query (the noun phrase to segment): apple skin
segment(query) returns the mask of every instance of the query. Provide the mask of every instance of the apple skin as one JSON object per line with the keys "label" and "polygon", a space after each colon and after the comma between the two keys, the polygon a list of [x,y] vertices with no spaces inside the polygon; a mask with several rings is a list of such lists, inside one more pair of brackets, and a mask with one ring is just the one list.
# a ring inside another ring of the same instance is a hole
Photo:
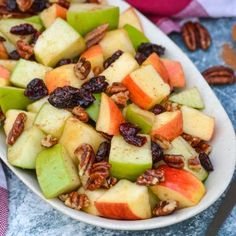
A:
{"label": "apple skin", "polygon": [[94,101],[92,105],[90,105],[87,109],[86,107],[86,111],[91,119],[96,122],[97,122],[97,121],[99,114],[100,107],[101,101],[101,94],[93,94],[93,96],[94,96],[96,100]]}
{"label": "apple skin", "polygon": [[31,23],[36,23],[34,24],[42,25],[42,22],[39,16],[38,15],[34,15],[36,16],[33,16],[25,18],[23,19]]}
{"label": "apple skin", "polygon": [[8,69],[1,65],[0,66],[0,86],[8,86],[10,83],[10,79],[9,81],[10,77],[10,73],[11,73]]}
{"label": "apple skin", "polygon": [[158,169],[164,171],[165,181],[149,188],[156,194],[159,199],[164,200],[175,200],[179,202],[179,208],[190,207],[198,204],[204,195],[206,191],[203,183],[199,180],[191,173],[185,170],[173,168],[169,167],[165,165],[161,165]]}

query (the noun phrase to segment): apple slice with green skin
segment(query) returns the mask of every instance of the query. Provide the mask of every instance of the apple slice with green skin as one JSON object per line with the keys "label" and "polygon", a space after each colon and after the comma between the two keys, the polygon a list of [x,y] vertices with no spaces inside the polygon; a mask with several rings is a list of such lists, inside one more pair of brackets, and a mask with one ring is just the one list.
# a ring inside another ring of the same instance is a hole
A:
{"label": "apple slice with green skin", "polygon": [[171,112],[164,112],[160,114],[155,116],[155,120],[152,129],[152,134],[153,136],[157,135],[163,138],[163,139],[171,141],[183,133],[183,119],[182,112],[180,111],[175,111]]}
{"label": "apple slice with green skin", "polygon": [[4,114],[10,109],[24,109],[31,103],[33,102],[28,99],[28,98],[24,96],[24,89],[17,88],[5,86],[4,87],[0,87],[0,107],[2,111]]}
{"label": "apple slice with green skin", "polygon": [[7,137],[9,133],[12,128],[13,125],[16,119],[20,112],[21,113],[25,113],[27,117],[26,122],[24,124],[24,130],[27,130],[33,126],[33,123],[36,115],[35,113],[23,111],[24,110],[10,109],[12,110],[8,110],[5,115],[6,118],[4,122],[4,128],[3,126],[5,133]]}
{"label": "apple slice with green skin", "polygon": [[14,60],[8,60],[0,59],[0,65],[1,65],[11,72],[13,71],[18,61]]}
{"label": "apple slice with green skin", "polygon": [[40,110],[35,119],[34,125],[38,127],[44,132],[53,136],[57,138],[60,138],[61,135],[63,130],[64,125],[66,121],[71,115],[72,114],[68,111],[63,109],[58,109],[54,107],[48,103],[45,103]]}
{"label": "apple slice with green skin", "polygon": [[127,180],[120,180],[117,184],[108,190],[108,191],[95,201],[95,205],[100,215],[107,218],[125,220],[136,220],[147,219],[151,217],[151,210],[149,201],[148,188],[144,186],[137,185]]}
{"label": "apple slice with green skin", "polygon": [[60,18],[57,18],[52,25],[41,34],[38,39],[35,45],[34,49],[34,53],[37,60],[39,62],[46,66],[55,66],[61,59],[66,58],[72,58],[79,55],[85,48],[85,43],[83,38],[66,22]]}
{"label": "apple slice with green skin", "polygon": [[84,35],[99,26],[103,24],[109,24],[109,30],[116,29],[118,25],[119,21],[119,8],[114,6],[103,5],[87,3],[79,4],[72,3],[69,8],[67,14],[67,20],[70,25],[78,32],[82,35]]}
{"label": "apple slice with green skin", "polygon": [[6,68],[4,66],[0,65],[0,86],[8,86],[10,83],[10,76],[11,72]]}
{"label": "apple slice with green skin", "polygon": [[136,29],[141,32],[143,32],[143,29],[142,24],[139,18],[139,17],[135,11],[136,10],[132,7],[130,7],[120,14],[119,23],[119,28],[121,28],[128,24]]}
{"label": "apple slice with green skin", "polygon": [[127,143],[123,138],[124,137],[117,135],[119,136],[113,136],[111,143],[111,146],[109,158],[109,163],[112,165],[111,170],[111,175],[117,178],[122,179],[126,179],[134,181],[146,170],[152,168],[152,164],[151,143],[150,136],[146,135],[147,141],[142,147],[137,147],[133,145]]}
{"label": "apple slice with green skin", "polygon": [[123,116],[120,110],[111,98],[109,97],[104,93],[102,93],[101,98],[101,102],[98,119],[96,125],[96,130],[99,131],[106,133],[110,135],[118,135],[119,133],[119,125],[125,121]]}
{"label": "apple slice with green skin", "polygon": [[137,51],[138,47],[143,43],[145,43],[150,42],[148,38],[144,35],[144,33],[139,30],[131,25],[129,24],[125,24],[127,25],[123,25],[125,26],[123,27],[128,34],[131,41],[136,51]]}
{"label": "apple slice with green skin", "polygon": [[188,107],[186,106],[182,106],[181,109],[183,117],[183,131],[188,134],[198,137],[203,140],[208,141],[212,138],[214,132],[215,126],[215,118],[207,115],[193,108]]}
{"label": "apple slice with green skin", "polygon": [[46,72],[47,72],[53,69],[52,68],[44,66],[38,63],[31,61],[23,59],[20,59],[16,65],[12,73],[10,78],[10,82],[14,85],[19,87],[26,88],[29,82],[35,78],[44,79]]}
{"label": "apple slice with green skin", "polygon": [[95,100],[92,105],[90,105],[87,109],[86,107],[86,111],[91,119],[96,122],[98,118],[99,114],[100,107],[101,101],[101,94],[93,94],[93,95],[95,98]]}
{"label": "apple slice with green skin", "polygon": [[119,29],[115,30],[107,32],[103,39],[99,42],[99,44],[101,47],[102,48],[105,59],[106,59],[112,56],[117,50],[121,50],[121,51],[130,53],[133,57],[135,54],[135,50],[127,32],[123,29]]}
{"label": "apple slice with green skin", "polygon": [[41,140],[45,137],[44,133],[39,129],[37,127],[33,127],[29,129],[24,131],[18,138],[14,145],[9,147],[8,150],[8,160],[11,165],[22,168],[27,169],[35,169],[37,155],[44,149],[41,144]]}
{"label": "apple slice with green skin", "polygon": [[203,99],[202,98],[200,94],[198,89],[196,87],[192,87],[194,88],[184,90],[184,91],[177,93],[174,94],[170,96],[169,100],[176,103],[198,109],[203,109],[205,108]]}
{"label": "apple slice with green skin", "polygon": [[171,142],[171,147],[163,152],[166,154],[173,155],[171,154],[178,155],[182,155],[184,158],[185,166],[184,164],[184,169],[190,172],[197,177],[200,181],[204,181],[207,179],[208,175],[208,173],[202,166],[198,169],[191,169],[188,165],[188,160],[193,157],[198,157],[198,153],[193,149],[189,143],[180,136],[176,138]]}
{"label": "apple slice with green skin", "polygon": [[140,108],[134,104],[131,104],[127,106],[125,114],[125,118],[127,121],[136,125],[140,128],[141,128],[141,132],[145,134],[149,134],[151,132],[153,124],[155,119],[155,115],[151,112],[144,110]]}
{"label": "apple slice with green skin", "polygon": [[137,69],[139,66],[137,62],[132,55],[126,52],[125,52],[113,63],[106,69],[100,74],[104,76],[105,76],[107,82],[111,85],[115,82],[119,82],[119,83],[128,75],[133,71]]}
{"label": "apple slice with green skin", "polygon": [[156,71],[152,65],[145,65],[134,71],[123,80],[122,82],[128,89],[130,93],[130,97],[131,101],[140,107],[144,109],[148,110],[154,106],[155,104],[159,103],[170,94],[170,86],[166,83],[163,80],[160,76]]}
{"label": "apple slice with green skin", "polygon": [[48,96],[41,99],[34,102],[27,106],[27,110],[30,112],[34,113],[38,113],[43,105],[47,102],[48,102],[48,97]]}
{"label": "apple slice with green skin", "polygon": [[149,188],[156,194],[159,199],[164,200],[174,200],[178,201],[179,205],[181,208],[194,206],[198,204],[204,195],[206,191],[204,186],[202,182],[196,178],[193,174],[185,170],[173,168],[164,165],[157,168],[164,172],[165,180],[156,185]]}
{"label": "apple slice with green skin", "polygon": [[102,142],[106,141],[93,127],[80,121],[77,118],[71,117],[66,121],[62,135],[59,141],[67,150],[70,156],[77,165],[78,161],[73,152],[77,149],[76,148],[85,143],[89,144],[93,147],[95,154],[97,151],[99,146]]}
{"label": "apple slice with green skin", "polygon": [[80,181],[78,176],[76,167],[73,163],[66,150],[60,143],[50,148],[43,151],[37,156],[36,165],[36,172],[38,181],[41,189],[43,193],[46,198],[53,198],[58,196],[64,193],[70,192],[76,189],[80,186]]}

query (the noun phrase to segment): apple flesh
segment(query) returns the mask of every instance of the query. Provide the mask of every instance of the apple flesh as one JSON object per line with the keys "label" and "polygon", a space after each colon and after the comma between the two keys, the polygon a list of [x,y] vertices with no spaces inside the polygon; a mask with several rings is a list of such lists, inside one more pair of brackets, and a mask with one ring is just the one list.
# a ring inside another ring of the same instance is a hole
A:
{"label": "apple flesh", "polygon": [[152,130],[152,134],[153,136],[157,135],[161,137],[166,140],[170,141],[174,139],[183,133],[183,119],[181,111],[176,111],[172,112],[164,112],[158,115],[156,115],[154,123]]}
{"label": "apple flesh", "polygon": [[124,140],[122,136],[113,136],[111,143],[111,146],[109,158],[109,163],[112,165],[111,170],[112,177],[113,176],[120,179],[126,179],[134,181],[146,170],[152,168],[152,164],[151,143],[150,136],[146,135],[147,141],[142,147],[137,147],[133,145],[129,144]]}
{"label": "apple flesh", "polygon": [[0,59],[0,65],[4,67],[11,72],[13,71],[18,61],[14,60],[10,60]]}
{"label": "apple flesh", "polygon": [[104,76],[105,76],[107,82],[111,85],[115,82],[120,82],[128,75],[133,71],[139,67],[139,66],[136,60],[135,60],[131,54],[127,53],[123,53],[119,58],[106,69],[100,74]]}
{"label": "apple flesh", "polygon": [[5,43],[0,43],[0,58],[3,59],[8,59],[9,57],[7,49],[4,44]]}
{"label": "apple flesh", "polygon": [[100,215],[107,218],[125,220],[134,220],[147,219],[151,217],[151,210],[149,200],[148,190],[146,186],[140,186],[127,180],[120,180],[116,185],[108,190],[108,191],[95,201],[95,205]]}
{"label": "apple flesh", "polygon": [[119,19],[119,9],[118,7],[105,5],[83,3],[83,4],[76,3],[72,3],[69,8],[67,14],[67,20],[68,22],[79,34],[84,35],[99,26],[103,24],[109,24],[109,30],[116,29],[118,25]]}
{"label": "apple flesh", "polygon": [[79,55],[85,48],[85,43],[83,38],[66,22],[60,18],[57,18],[50,27],[43,32],[39,37],[35,45],[34,50],[35,56],[38,62],[39,62],[46,66],[55,66],[61,59],[66,58],[72,58]]}
{"label": "apple flesh", "polygon": [[204,195],[206,191],[203,183],[199,180],[191,173],[185,170],[173,168],[164,165],[157,168],[164,172],[165,180],[157,185],[150,187],[150,188],[157,196],[160,200],[174,200],[178,201],[180,208],[189,207],[197,205],[200,201]]}
{"label": "apple flesh", "polygon": [[6,68],[4,66],[0,65],[0,86],[7,86],[10,84],[10,80],[9,82],[11,72]]}
{"label": "apple flesh", "polygon": [[123,116],[120,110],[111,98],[109,97],[104,93],[102,93],[101,98],[101,102],[98,119],[96,125],[96,130],[99,131],[106,133],[110,135],[115,135],[119,134],[119,125],[125,121]]}
{"label": "apple flesh", "polygon": [[87,109],[86,107],[86,111],[91,119],[96,122],[97,122],[99,114],[100,107],[101,101],[101,94],[93,94],[93,95],[95,98],[95,100],[92,105],[90,105]]}
{"label": "apple flesh", "polygon": [[193,108],[188,107],[186,106],[182,106],[181,109],[183,117],[183,131],[188,134],[201,138],[203,140],[208,141],[212,138],[214,131],[215,124],[215,120],[214,118],[203,113]]}
{"label": "apple flesh", "polygon": [[37,178],[41,189],[43,193],[46,198],[52,198],[57,197],[61,194],[65,193],[70,192],[76,189],[80,186],[80,181],[77,172],[76,167],[73,163],[64,147],[60,143],[50,148],[45,150],[39,153],[37,157],[36,164],[36,168]]}
{"label": "apple flesh", "polygon": [[131,101],[140,107],[144,109],[148,110],[154,106],[155,104],[159,103],[170,94],[170,86],[166,83],[163,80],[156,71],[152,65],[145,65],[134,71],[123,80],[122,82],[128,89],[130,93],[130,97]]}
{"label": "apple flesh", "polygon": [[43,105],[47,102],[48,102],[48,97],[49,96],[45,97],[32,103],[27,106],[27,110],[30,112],[34,113],[38,113]]}

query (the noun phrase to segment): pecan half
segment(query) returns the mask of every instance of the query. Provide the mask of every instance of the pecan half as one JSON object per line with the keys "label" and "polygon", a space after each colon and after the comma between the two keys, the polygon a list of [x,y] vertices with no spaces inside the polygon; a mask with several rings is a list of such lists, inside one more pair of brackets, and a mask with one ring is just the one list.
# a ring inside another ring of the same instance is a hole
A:
{"label": "pecan half", "polygon": [[153,210],[153,215],[156,216],[164,216],[169,215],[175,211],[178,207],[178,202],[174,200],[167,200],[165,201],[160,201]]}
{"label": "pecan half", "polygon": [[207,154],[208,156],[212,150],[212,149],[211,145],[203,141],[199,143],[195,148],[195,149],[198,153],[202,153],[203,152]]}
{"label": "pecan half", "polygon": [[121,83],[117,82],[114,82],[112,85],[107,88],[106,92],[110,95],[112,95],[120,92],[124,92],[128,91],[127,87]]}
{"label": "pecan half", "polygon": [[198,22],[195,22],[195,26],[197,34],[197,39],[198,45],[202,50],[206,50],[210,47],[211,43],[211,37],[208,31],[203,25]]}
{"label": "pecan half", "polygon": [[34,0],[16,0],[17,5],[19,9],[21,12],[25,12],[27,11],[32,7]]}
{"label": "pecan half", "polygon": [[104,69],[108,68],[111,64],[115,62],[123,53],[123,51],[119,50],[116,51],[116,52],[112,54],[112,56],[106,59],[103,64]]}
{"label": "pecan half", "polygon": [[149,186],[153,186],[159,183],[164,181],[165,180],[164,175],[164,171],[155,169],[149,169],[151,170],[147,170],[140,176],[139,176],[136,182],[139,185]]}
{"label": "pecan half", "polygon": [[109,27],[109,24],[105,24],[98,26],[98,27],[86,34],[84,38],[87,46],[87,48],[89,48],[94,45],[98,43],[102,40],[106,33]]}
{"label": "pecan half", "polygon": [[236,82],[236,78],[234,74],[234,72],[231,68],[224,66],[215,66],[211,67],[202,72],[203,77],[204,77],[209,84],[216,85],[232,84]]}
{"label": "pecan half", "polygon": [[11,129],[8,135],[7,140],[7,144],[9,145],[13,145],[16,141],[23,131],[25,126],[25,123],[27,119],[27,117],[25,113],[21,112],[22,113],[19,113],[15,120]]}
{"label": "pecan half", "polygon": [[191,169],[195,170],[199,170],[201,168],[201,164],[199,160],[198,156],[194,156],[188,159],[188,167]]}
{"label": "pecan half", "polygon": [[181,105],[178,104],[173,102],[167,101],[163,103],[162,106],[164,107],[165,111],[170,111],[168,112],[180,110],[181,109]]}
{"label": "pecan half", "polygon": [[86,79],[89,74],[91,70],[91,63],[87,60],[84,58],[80,58],[78,62],[77,61],[77,65],[76,63],[74,67],[74,72],[77,78],[81,80],[82,80]]}
{"label": "pecan half", "polygon": [[118,182],[117,178],[113,177],[108,177],[110,178],[105,179],[101,186],[101,188],[108,189],[112,187]]}
{"label": "pecan half", "polygon": [[200,143],[202,140],[200,138],[196,137],[193,136],[185,133],[184,132],[181,136],[193,147],[195,147],[200,144]]}
{"label": "pecan half", "polygon": [[182,169],[184,166],[184,159],[182,155],[169,155],[165,154],[163,157],[163,159],[168,166],[175,168]]}
{"label": "pecan half", "polygon": [[18,40],[16,44],[17,51],[21,58],[23,58],[27,60],[34,54],[33,47],[33,46],[27,43],[22,40]]}
{"label": "pecan half", "polygon": [[58,139],[57,138],[52,136],[52,135],[49,134],[45,136],[41,141],[41,145],[44,147],[48,148],[53,146],[57,144],[58,143]]}
{"label": "pecan half", "polygon": [[208,171],[213,171],[214,169],[209,157],[206,153],[200,153],[199,155],[199,159],[201,164],[204,168],[205,169]]}
{"label": "pecan half", "polygon": [[88,114],[85,110],[85,109],[79,106],[77,106],[73,108],[72,113],[72,114],[76,116],[76,118],[77,118],[81,121],[86,123],[87,121],[88,123],[89,118]]}
{"label": "pecan half", "polygon": [[122,107],[125,107],[127,104],[128,99],[129,101],[129,91],[125,91],[127,92],[120,92],[115,94],[111,96],[111,99],[118,105]]}

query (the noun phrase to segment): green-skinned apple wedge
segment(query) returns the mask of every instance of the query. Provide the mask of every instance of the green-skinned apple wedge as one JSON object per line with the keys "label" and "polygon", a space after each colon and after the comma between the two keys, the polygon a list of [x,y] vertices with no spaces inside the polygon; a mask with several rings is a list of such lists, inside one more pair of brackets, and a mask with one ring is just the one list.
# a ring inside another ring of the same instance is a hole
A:
{"label": "green-skinned apple wedge", "polygon": [[72,4],[68,10],[67,15],[67,20],[70,25],[78,32],[82,35],[84,35],[99,26],[103,24],[109,24],[109,30],[115,29],[118,27],[119,19],[119,8],[114,6],[103,5],[95,4],[74,4],[76,3]]}
{"label": "green-skinned apple wedge", "polygon": [[43,193],[46,198],[53,198],[58,196],[61,194],[69,192],[76,189],[80,186],[80,181],[78,176],[76,167],[73,163],[64,147],[60,143],[50,148],[45,150],[40,153],[37,157],[36,164],[36,168],[37,178],[41,189]]}
{"label": "green-skinned apple wedge", "polygon": [[101,94],[93,94],[93,96],[94,96],[96,100],[94,101],[92,105],[89,106],[86,110],[86,111],[91,119],[96,122],[98,118],[99,114],[100,107],[101,101]]}
{"label": "green-skinned apple wedge", "polygon": [[111,144],[111,148],[109,158],[109,162],[112,166],[111,171],[112,176],[122,179],[124,178],[133,181],[135,181],[139,175],[140,175],[146,170],[152,167],[152,163],[151,144],[150,137],[146,135],[147,139],[146,144],[141,147],[137,147],[133,145],[129,144],[124,140],[122,136],[113,136]]}
{"label": "green-skinned apple wedge", "polygon": [[40,25],[42,25],[42,22],[39,16],[37,15],[33,16],[25,18],[24,19],[24,20],[30,23],[34,23]]}
{"label": "green-skinned apple wedge", "polygon": [[83,38],[66,22],[60,18],[57,18],[52,25],[41,34],[38,39],[35,45],[34,50],[35,56],[38,62],[39,62],[46,66],[56,66],[57,62],[64,58],[72,58],[79,55],[85,48],[85,43]]}

